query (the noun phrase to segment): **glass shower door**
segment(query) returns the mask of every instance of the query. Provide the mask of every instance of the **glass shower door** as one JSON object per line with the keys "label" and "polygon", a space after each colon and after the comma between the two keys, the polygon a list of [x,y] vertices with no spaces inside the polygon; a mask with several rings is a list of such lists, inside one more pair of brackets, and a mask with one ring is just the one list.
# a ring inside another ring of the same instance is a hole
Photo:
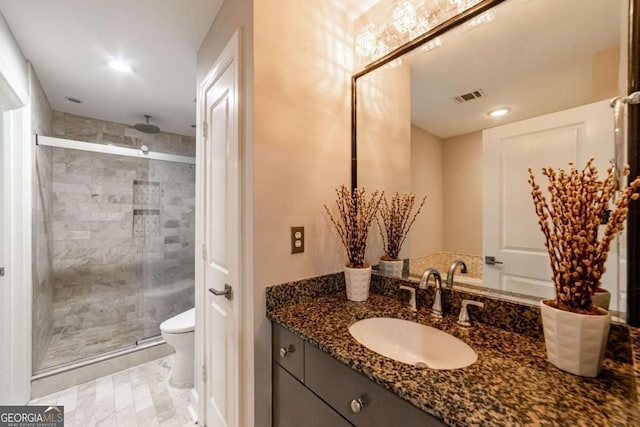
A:
{"label": "glass shower door", "polygon": [[178,161],[143,160],[147,165],[140,168],[140,174],[134,189],[134,233],[138,243],[138,253],[140,257],[141,273],[140,288],[138,294],[140,342],[160,335],[159,325],[165,320],[194,306],[195,242],[195,165],[188,162]]}
{"label": "glass shower door", "polygon": [[[141,267],[138,261],[136,243],[133,237],[133,187],[142,161],[135,157],[77,149],[38,145],[37,150],[35,207],[36,231],[34,293],[34,322],[36,370],[50,368],[124,349],[135,345],[138,335],[138,293]],[[77,143],[84,147],[89,143]]]}

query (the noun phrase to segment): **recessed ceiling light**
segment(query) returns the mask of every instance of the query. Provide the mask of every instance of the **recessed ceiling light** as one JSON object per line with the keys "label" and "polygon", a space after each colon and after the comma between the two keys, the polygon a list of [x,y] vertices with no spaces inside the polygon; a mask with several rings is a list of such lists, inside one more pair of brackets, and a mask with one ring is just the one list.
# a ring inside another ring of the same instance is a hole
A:
{"label": "recessed ceiling light", "polygon": [[490,117],[499,117],[503,116],[507,114],[511,111],[511,107],[503,107],[496,109],[492,110],[487,113]]}
{"label": "recessed ceiling light", "polygon": [[81,100],[70,96],[65,96],[65,99],[69,101],[70,102],[80,104],[84,101]]}
{"label": "recessed ceiling light", "polygon": [[121,61],[116,60],[109,62],[109,66],[114,69],[118,71],[125,72],[131,72],[132,68],[128,65]]}

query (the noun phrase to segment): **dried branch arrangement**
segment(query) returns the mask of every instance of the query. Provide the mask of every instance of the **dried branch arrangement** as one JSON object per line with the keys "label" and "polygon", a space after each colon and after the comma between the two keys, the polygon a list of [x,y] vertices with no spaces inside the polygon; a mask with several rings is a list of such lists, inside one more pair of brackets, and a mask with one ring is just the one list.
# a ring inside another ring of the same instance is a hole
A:
{"label": "dried branch arrangement", "polygon": [[386,197],[382,199],[379,214],[376,219],[382,239],[385,255],[381,258],[388,261],[397,260],[403,244],[411,227],[416,219],[426,201],[426,195],[422,200],[415,213],[411,219],[411,213],[414,207],[416,195],[413,193],[405,193],[401,195],[399,193],[395,193],[390,203],[387,201]]}
{"label": "dried branch arrangement", "polygon": [[349,262],[348,267],[357,268],[362,268],[367,266],[365,260],[365,253],[369,229],[378,211],[384,192],[378,197],[378,190],[372,194],[370,200],[367,201],[366,193],[364,188],[356,189],[351,194],[345,185],[336,190],[337,198],[336,203],[338,210],[338,216],[334,217],[328,207],[324,205],[325,209],[337,231],[346,250]]}
{"label": "dried branch arrangement", "polygon": [[[614,203],[612,200],[616,192],[613,169],[609,168],[605,180],[599,180],[597,168],[593,164],[593,157],[581,172],[571,163],[568,173],[564,169],[542,168],[542,174],[548,178],[549,204],[536,181],[529,167],[529,182],[540,227],[545,237],[545,245],[549,254],[556,297],[556,307],[564,310],[585,313],[595,313],[592,303],[593,294],[600,284],[611,243],[615,237],[623,228],[628,211],[629,201],[638,199],[637,189],[640,185],[640,176],[632,182],[618,196]],[[598,239],[599,229],[605,211],[613,207],[604,231]],[[624,170],[625,176],[630,173],[627,165]]]}

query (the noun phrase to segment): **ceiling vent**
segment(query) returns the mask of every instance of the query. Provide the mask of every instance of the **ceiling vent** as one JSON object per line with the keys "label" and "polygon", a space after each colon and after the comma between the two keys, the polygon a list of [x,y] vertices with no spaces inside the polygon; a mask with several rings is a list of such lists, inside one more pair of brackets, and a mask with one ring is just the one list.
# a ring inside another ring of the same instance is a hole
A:
{"label": "ceiling vent", "polygon": [[485,92],[481,89],[479,89],[457,96],[454,98],[455,102],[460,103],[466,102],[479,98],[484,97],[486,96]]}

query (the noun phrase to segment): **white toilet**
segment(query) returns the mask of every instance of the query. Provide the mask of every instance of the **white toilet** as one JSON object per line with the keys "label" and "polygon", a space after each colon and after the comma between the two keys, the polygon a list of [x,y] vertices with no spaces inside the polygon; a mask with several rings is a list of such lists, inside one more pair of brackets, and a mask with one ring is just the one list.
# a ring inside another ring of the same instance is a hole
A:
{"label": "white toilet", "polygon": [[170,318],[161,323],[160,328],[162,336],[169,345],[175,349],[175,359],[169,383],[176,388],[186,388],[193,387],[194,371],[194,347],[195,325],[195,308],[193,308]]}

